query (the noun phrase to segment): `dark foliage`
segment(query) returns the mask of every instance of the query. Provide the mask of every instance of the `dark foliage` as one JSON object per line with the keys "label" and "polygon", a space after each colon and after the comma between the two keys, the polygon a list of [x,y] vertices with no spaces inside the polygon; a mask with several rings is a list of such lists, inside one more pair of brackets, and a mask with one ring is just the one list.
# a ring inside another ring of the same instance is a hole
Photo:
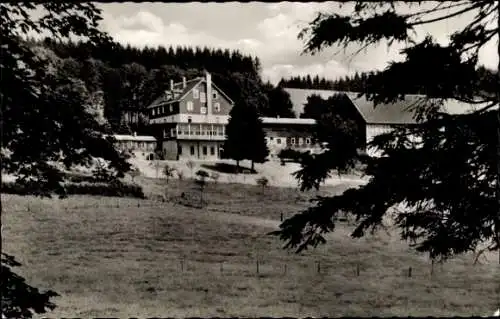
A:
{"label": "dark foliage", "polygon": [[[132,184],[128,184],[118,181],[114,181],[110,183],[90,181],[85,181],[83,179],[77,182],[67,182],[63,184],[64,191],[63,195],[90,195],[116,197],[126,197],[145,198],[142,188],[138,185]],[[41,191],[39,186],[35,183],[23,184],[12,182],[4,182],[2,185],[2,191],[6,194],[29,195],[40,195]]]}
{"label": "dark foliage", "polygon": [[[478,65],[478,51],[499,32],[498,27],[488,24],[489,20],[499,21],[499,2],[478,1],[440,2],[432,5],[431,9],[416,8],[412,14],[399,14],[395,8],[401,3],[391,2],[378,3],[357,1],[352,15],[321,14],[299,35],[306,41],[305,52],[314,53],[332,45],[345,46],[354,42],[363,48],[386,39],[390,45],[394,41],[405,41],[405,61],[391,64],[383,71],[373,75],[363,81],[360,92],[376,102],[394,101],[408,93],[418,92],[434,99],[415,106],[419,125],[399,128],[375,138],[371,144],[380,150],[382,157],[365,160],[366,172],[371,178],[366,185],[348,190],[338,196],[317,198],[317,205],[282,222],[281,231],[273,232],[287,242],[286,247],[300,251],[325,242],[323,235],[334,230],[339,214],[349,213],[356,217],[357,227],[351,236],[360,237],[382,226],[387,219],[397,226],[403,239],[407,239],[417,251],[428,253],[432,259],[445,260],[459,254],[477,250],[482,246],[491,251],[500,250],[500,216],[498,203],[500,188],[498,169],[500,154],[498,143],[498,110],[491,110],[498,103],[497,94],[499,89],[497,74]],[[351,155],[339,161],[332,161],[326,152],[309,158],[297,174],[303,189],[317,188],[333,169],[339,171]],[[417,41],[412,37],[415,26],[448,19],[467,14],[468,24],[451,36],[449,46],[439,45],[430,37]],[[474,104],[483,103],[478,110],[469,114],[451,115],[441,113],[440,108],[443,98],[455,99]],[[354,151],[350,153],[354,159],[359,157]]]}

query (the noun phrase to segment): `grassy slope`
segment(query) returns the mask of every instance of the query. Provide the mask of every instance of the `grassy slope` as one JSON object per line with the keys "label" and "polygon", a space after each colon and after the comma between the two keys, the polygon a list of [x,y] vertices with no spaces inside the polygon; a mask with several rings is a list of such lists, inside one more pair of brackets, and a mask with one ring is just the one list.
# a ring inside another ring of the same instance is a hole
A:
{"label": "grassy slope", "polygon": [[[49,316],[115,316],[119,317],[176,316],[343,316],[426,315],[441,316],[490,314],[498,307],[500,292],[500,273],[494,261],[472,267],[469,255],[435,267],[434,276],[430,276],[430,265],[426,259],[409,251],[406,244],[384,234],[356,241],[348,238],[348,226],[340,226],[326,245],[298,256],[283,250],[278,240],[263,235],[278,226],[280,212],[286,212],[285,216],[306,206],[305,200],[314,194],[302,194],[293,189],[269,188],[264,196],[258,187],[247,185],[219,184],[209,186],[207,190],[208,209],[198,210],[168,203],[127,199],[88,197],[75,197],[64,200],[44,200],[4,195],[5,209],[3,230],[5,251],[17,255],[25,266],[18,270],[34,285],[55,290],[63,296],[55,300],[59,307]],[[167,197],[177,196],[182,192],[194,192],[189,181],[169,183]],[[149,193],[165,192],[164,181],[140,178],[139,182],[149,185]],[[410,266],[414,269],[412,278],[405,277],[404,273]],[[340,185],[328,191],[339,192],[348,185]],[[358,263],[362,274],[358,278],[354,272]],[[259,275],[256,274],[256,259],[260,260]],[[321,270],[317,272],[317,261],[321,261]]]}

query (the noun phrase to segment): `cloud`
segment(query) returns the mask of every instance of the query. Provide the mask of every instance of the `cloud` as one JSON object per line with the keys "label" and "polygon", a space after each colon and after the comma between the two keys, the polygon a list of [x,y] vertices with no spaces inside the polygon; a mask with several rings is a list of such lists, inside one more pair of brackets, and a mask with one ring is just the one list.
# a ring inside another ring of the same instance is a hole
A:
{"label": "cloud", "polygon": [[[334,2],[308,3],[281,2],[277,3],[253,3],[230,3],[148,4],[142,5],[132,4],[106,5],[103,14],[103,28],[118,41],[140,47],[145,46],[169,45],[206,46],[216,48],[226,48],[259,57],[262,65],[264,79],[276,83],[280,78],[295,75],[318,75],[333,79],[357,71],[379,70],[385,68],[389,61],[402,59],[400,52],[402,45],[393,45],[389,50],[384,43],[369,48],[365,51],[353,56],[359,46],[351,45],[344,52],[335,47],[328,48],[313,56],[307,54],[301,55],[304,43],[296,37],[301,29],[314,19],[318,12],[333,12],[347,15],[352,9],[352,4],[346,4],[341,8]],[[431,33],[440,43],[445,43],[452,32],[461,27],[470,19],[464,17],[454,20],[430,25],[418,30],[419,38]],[[494,40],[481,51],[481,62],[494,68],[498,62]]]}

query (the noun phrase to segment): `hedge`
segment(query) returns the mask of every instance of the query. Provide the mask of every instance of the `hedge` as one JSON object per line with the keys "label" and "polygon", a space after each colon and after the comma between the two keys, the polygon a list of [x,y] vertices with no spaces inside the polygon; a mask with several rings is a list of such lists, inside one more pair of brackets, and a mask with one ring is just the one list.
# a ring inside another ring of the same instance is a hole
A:
{"label": "hedge", "polygon": [[[82,182],[76,183],[72,182],[68,182],[64,184],[67,195],[93,195],[98,196],[121,197],[126,197],[145,198],[142,188],[138,185],[125,183],[118,181],[110,183],[98,183]],[[2,193],[24,195],[32,195],[40,193],[35,184],[26,185],[13,182],[2,182]]]}

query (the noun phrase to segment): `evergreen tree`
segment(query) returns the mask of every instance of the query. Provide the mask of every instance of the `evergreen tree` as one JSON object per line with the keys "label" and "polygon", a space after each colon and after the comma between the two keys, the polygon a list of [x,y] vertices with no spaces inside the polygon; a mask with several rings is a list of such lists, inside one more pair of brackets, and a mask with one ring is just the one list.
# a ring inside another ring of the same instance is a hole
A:
{"label": "evergreen tree", "polygon": [[[305,52],[316,53],[326,46],[356,43],[366,47],[384,40],[404,42],[408,46],[402,51],[406,58],[400,62],[393,62],[382,72],[368,79],[362,93],[375,102],[395,101],[410,91],[418,91],[427,97],[427,101],[415,106],[419,125],[414,127],[402,127],[374,139],[372,145],[382,150],[383,156],[369,161],[366,173],[371,176],[368,184],[333,197],[321,198],[316,206],[285,221],[277,234],[288,241],[287,246],[302,249],[325,241],[321,234],[334,229],[337,214],[347,212],[357,217],[358,225],[351,236],[362,237],[370,229],[375,230],[388,216],[400,230],[403,239],[412,241],[417,251],[428,253],[431,258],[444,260],[458,254],[477,251],[482,244],[492,251],[500,250],[500,175],[498,170],[500,154],[498,143],[498,98],[499,94],[498,77],[494,95],[484,95],[478,85],[480,74],[477,69],[479,50],[500,33],[499,27],[489,21],[499,21],[499,2],[479,1],[443,2],[429,10],[415,5],[412,14],[400,14],[397,10],[398,3],[392,1],[385,8],[376,3],[358,1],[350,15],[321,14],[298,36],[307,38]],[[423,39],[413,39],[415,27],[438,21],[445,21],[461,16],[467,24],[452,35],[446,45],[439,45],[430,35]],[[299,175],[304,189],[318,186],[320,180],[342,163],[333,163],[318,155],[304,166]],[[451,115],[440,112],[440,106],[449,98],[482,106],[472,113]]]}
{"label": "evergreen tree", "polygon": [[224,157],[232,159],[236,161],[237,169],[238,173],[240,170],[239,162],[247,158],[247,150],[248,146],[246,145],[247,141],[248,129],[247,116],[246,105],[239,104],[235,104],[231,110],[229,116],[229,120],[226,129],[226,137],[224,145]]}

